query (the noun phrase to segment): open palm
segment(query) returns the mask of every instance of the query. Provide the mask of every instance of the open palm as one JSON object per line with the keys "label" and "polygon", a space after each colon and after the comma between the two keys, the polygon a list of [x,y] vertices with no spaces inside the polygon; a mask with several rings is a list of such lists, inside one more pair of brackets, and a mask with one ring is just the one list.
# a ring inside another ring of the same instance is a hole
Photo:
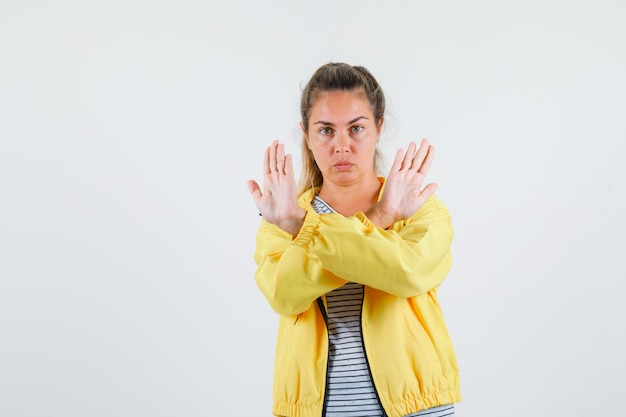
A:
{"label": "open palm", "polygon": [[424,138],[416,151],[416,143],[411,141],[406,153],[401,149],[398,150],[387,178],[384,191],[379,204],[381,210],[396,221],[406,219],[413,215],[438,188],[437,184],[430,183],[423,187],[423,183],[432,163],[434,156],[434,147]]}
{"label": "open palm", "polygon": [[296,186],[291,155],[285,155],[283,144],[275,141],[267,148],[264,155],[263,166],[264,179],[263,190],[255,180],[249,180],[247,186],[261,215],[269,222],[292,234],[297,234],[305,214],[304,210],[298,206]]}

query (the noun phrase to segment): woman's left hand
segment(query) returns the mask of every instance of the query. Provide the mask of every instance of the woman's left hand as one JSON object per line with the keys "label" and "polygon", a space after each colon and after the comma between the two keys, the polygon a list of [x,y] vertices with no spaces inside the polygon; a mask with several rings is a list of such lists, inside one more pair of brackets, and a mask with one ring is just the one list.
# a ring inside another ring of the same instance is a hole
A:
{"label": "woman's left hand", "polygon": [[416,152],[416,143],[411,141],[405,154],[402,148],[397,151],[393,164],[388,175],[382,197],[366,214],[378,225],[385,228],[398,221],[406,219],[413,215],[437,189],[438,185],[434,183],[430,183],[423,187],[422,186],[434,158],[434,147],[428,143],[427,139],[423,139]]}

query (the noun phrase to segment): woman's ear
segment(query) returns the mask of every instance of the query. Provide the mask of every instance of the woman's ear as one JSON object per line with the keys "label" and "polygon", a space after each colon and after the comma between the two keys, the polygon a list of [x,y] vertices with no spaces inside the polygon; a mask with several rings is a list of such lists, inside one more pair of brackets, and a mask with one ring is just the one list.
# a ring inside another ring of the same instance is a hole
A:
{"label": "woman's ear", "polygon": [[311,149],[308,139],[308,136],[303,123],[304,122],[300,122],[300,126],[303,134],[303,136],[307,145],[308,149]]}
{"label": "woman's ear", "polygon": [[380,136],[382,132],[383,123],[384,121],[384,117],[381,117],[377,125],[377,132],[378,134],[377,139],[376,141],[378,142],[380,138]]}

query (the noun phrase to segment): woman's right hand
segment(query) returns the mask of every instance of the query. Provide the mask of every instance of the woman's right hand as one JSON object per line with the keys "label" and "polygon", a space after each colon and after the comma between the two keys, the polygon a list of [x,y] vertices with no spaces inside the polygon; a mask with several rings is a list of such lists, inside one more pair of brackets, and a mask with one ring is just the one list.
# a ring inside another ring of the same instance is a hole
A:
{"label": "woman's right hand", "polygon": [[296,186],[292,158],[290,154],[285,155],[284,145],[276,140],[265,150],[263,162],[263,190],[255,180],[247,181],[247,186],[260,213],[266,221],[275,225],[294,236],[298,234],[303,224],[306,211],[298,206]]}

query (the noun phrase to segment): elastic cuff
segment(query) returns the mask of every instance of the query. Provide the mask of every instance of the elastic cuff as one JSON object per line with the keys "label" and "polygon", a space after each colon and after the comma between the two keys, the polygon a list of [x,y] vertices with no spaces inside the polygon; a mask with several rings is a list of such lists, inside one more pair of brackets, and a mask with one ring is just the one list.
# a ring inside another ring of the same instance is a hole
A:
{"label": "elastic cuff", "polygon": [[370,220],[362,211],[359,211],[353,215],[362,222],[366,227],[366,233],[368,233],[372,231],[376,227]]}
{"label": "elastic cuff", "polygon": [[304,246],[310,242],[313,238],[315,232],[318,228],[320,221],[320,215],[313,210],[306,210],[306,215],[302,226],[299,233],[293,240],[294,244]]}

